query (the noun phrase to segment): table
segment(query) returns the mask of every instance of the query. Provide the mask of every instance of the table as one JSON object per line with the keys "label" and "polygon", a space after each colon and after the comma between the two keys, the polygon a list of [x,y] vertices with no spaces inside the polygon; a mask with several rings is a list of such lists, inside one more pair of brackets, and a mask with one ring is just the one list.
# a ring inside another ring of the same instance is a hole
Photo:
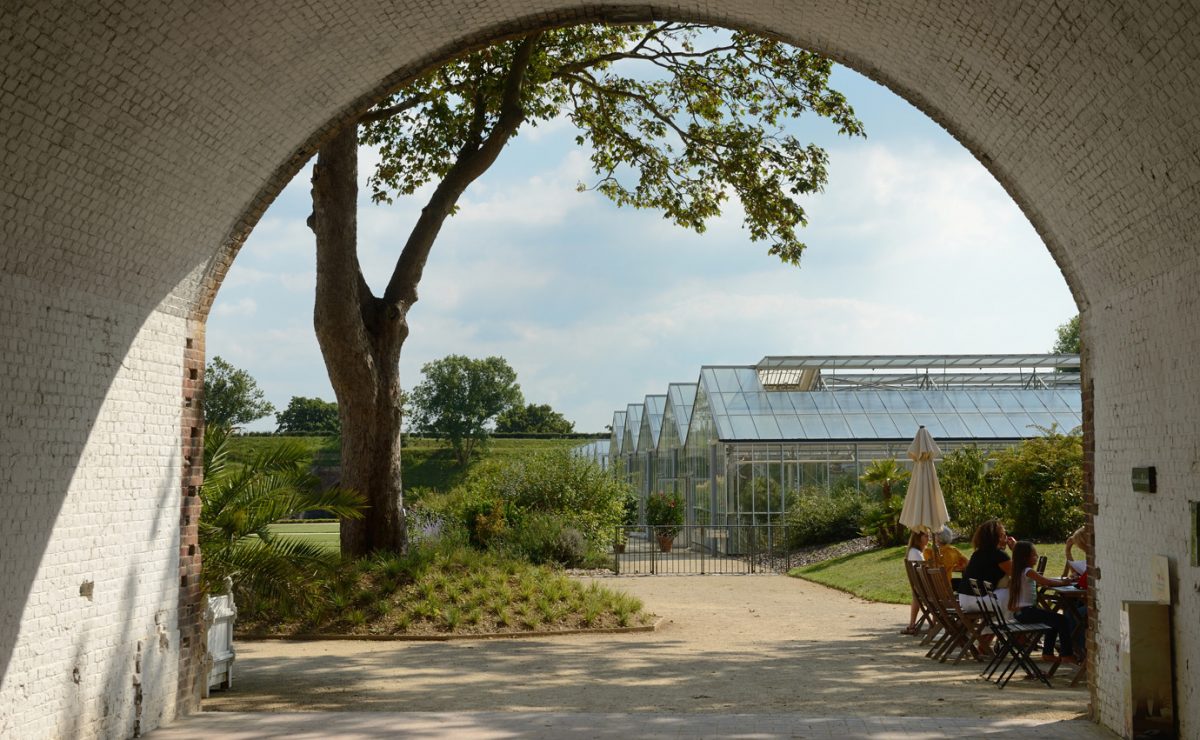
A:
{"label": "table", "polygon": [[[1073,645],[1079,642],[1078,637],[1086,632],[1087,618],[1086,601],[1088,590],[1069,585],[1048,588],[1047,591],[1053,591],[1056,597],[1054,603],[1057,610],[1062,611],[1069,608],[1074,621],[1074,626],[1070,635]],[[1086,676],[1087,665],[1086,646],[1086,640],[1082,640],[1084,654],[1078,655],[1080,661],[1076,670],[1069,683],[1073,688]],[[1085,608],[1079,609],[1080,604]]]}

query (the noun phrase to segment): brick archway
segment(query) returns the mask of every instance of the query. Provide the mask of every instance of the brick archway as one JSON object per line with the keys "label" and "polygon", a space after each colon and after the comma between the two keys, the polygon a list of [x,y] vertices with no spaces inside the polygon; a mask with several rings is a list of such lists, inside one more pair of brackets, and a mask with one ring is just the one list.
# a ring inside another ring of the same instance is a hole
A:
{"label": "brick archway", "polygon": [[[1097,718],[1120,728],[1127,709],[1119,674],[1120,602],[1149,597],[1141,578],[1148,545],[1173,557],[1177,614],[1195,614],[1200,603],[1200,577],[1188,558],[1188,503],[1200,440],[1195,421],[1200,402],[1188,389],[1200,334],[1194,286],[1200,276],[1200,92],[1200,16],[1187,0],[1013,8],[937,0],[906,3],[818,0],[773,5],[741,0],[589,4],[572,0],[406,3],[363,0],[300,8],[277,1],[209,8],[182,2],[53,8],[31,0],[0,9],[0,119],[5,135],[0,231],[0,498],[11,517],[0,522],[0,585],[10,597],[0,608],[0,734],[126,734],[136,721],[149,730],[187,704],[189,665],[194,581],[189,565],[191,415],[184,401],[203,346],[203,320],[221,274],[249,229],[326,132],[400,80],[464,48],[521,30],[584,20],[633,21],[660,15],[765,30],[833,57],[891,87],[945,126],[989,168],[1028,215],[1062,269],[1083,313],[1086,328],[1098,538]],[[1200,633],[1187,619],[1175,620],[1176,665],[1200,658]],[[1128,491],[1131,465],[1157,465],[1160,491],[1151,498]],[[1176,714],[1187,719],[1200,707],[1200,681],[1181,675]]]}

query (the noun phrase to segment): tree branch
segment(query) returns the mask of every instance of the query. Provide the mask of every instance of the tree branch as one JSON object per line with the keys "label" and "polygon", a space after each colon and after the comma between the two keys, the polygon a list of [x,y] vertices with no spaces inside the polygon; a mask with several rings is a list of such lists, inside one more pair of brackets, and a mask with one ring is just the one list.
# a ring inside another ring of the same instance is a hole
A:
{"label": "tree branch", "polygon": [[386,304],[402,303],[409,306],[417,301],[417,287],[431,248],[442,226],[466,188],[493,164],[505,145],[524,121],[525,113],[521,100],[526,75],[536,46],[542,35],[539,31],[525,37],[517,47],[502,96],[499,115],[490,133],[479,145],[473,148],[464,148],[423,209],[398,260],[383,297]]}

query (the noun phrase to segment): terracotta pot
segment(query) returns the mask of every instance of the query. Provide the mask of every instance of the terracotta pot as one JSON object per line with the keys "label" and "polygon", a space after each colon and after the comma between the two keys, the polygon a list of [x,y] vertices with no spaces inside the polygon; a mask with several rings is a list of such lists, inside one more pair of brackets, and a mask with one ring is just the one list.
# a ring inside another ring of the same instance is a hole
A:
{"label": "terracotta pot", "polygon": [[671,552],[673,544],[674,535],[661,534],[656,536],[661,552],[666,553]]}

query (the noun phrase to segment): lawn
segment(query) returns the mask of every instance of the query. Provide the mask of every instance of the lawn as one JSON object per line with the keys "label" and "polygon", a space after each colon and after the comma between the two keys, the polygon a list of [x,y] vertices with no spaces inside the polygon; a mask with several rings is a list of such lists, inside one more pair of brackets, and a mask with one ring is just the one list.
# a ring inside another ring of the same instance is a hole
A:
{"label": "lawn", "polygon": [[[881,549],[849,555],[791,570],[789,575],[819,583],[872,601],[900,604],[909,604],[911,600],[911,594],[903,564],[906,546]],[[1048,555],[1048,563],[1045,571],[1047,575],[1056,577],[1061,574],[1065,565],[1064,543],[1038,544],[1039,555]],[[956,545],[967,557],[971,554],[971,547],[967,542]]]}
{"label": "lawn", "polygon": [[[485,451],[476,457],[465,467],[458,464],[449,445],[443,440],[415,437],[405,437],[401,458],[403,479],[408,501],[418,500],[424,490],[445,492],[462,482],[471,468],[484,459],[505,459],[540,451],[576,447],[590,441],[585,439],[492,438]],[[233,462],[247,464],[255,455],[268,449],[282,439],[297,442],[312,452],[315,468],[338,468],[340,460],[340,438],[335,436],[240,436],[231,440],[230,457]]]}
{"label": "lawn", "polygon": [[329,550],[338,551],[340,547],[339,525],[337,521],[329,520],[315,520],[300,522],[302,521],[283,522],[269,525],[269,529],[272,533],[318,545]]}

